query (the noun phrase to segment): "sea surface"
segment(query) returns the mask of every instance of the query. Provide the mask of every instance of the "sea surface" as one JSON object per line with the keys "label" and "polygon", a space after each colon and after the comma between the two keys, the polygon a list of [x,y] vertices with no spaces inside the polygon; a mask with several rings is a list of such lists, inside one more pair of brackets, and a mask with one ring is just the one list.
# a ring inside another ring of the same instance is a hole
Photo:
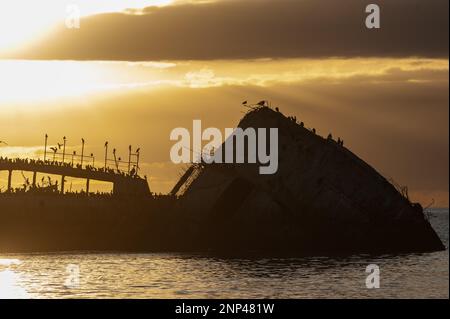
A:
{"label": "sea surface", "polygon": [[[342,258],[313,257],[307,258],[273,258],[229,259],[208,256],[181,254],[99,254],[95,253],[71,254],[16,254],[0,255],[0,298],[449,298],[449,255],[448,250],[439,252],[416,254],[385,255],[381,256],[358,255]],[[431,223],[447,247],[449,234],[449,209],[433,209],[430,214]],[[372,264],[379,266],[379,288],[371,289],[366,288],[366,267]]]}

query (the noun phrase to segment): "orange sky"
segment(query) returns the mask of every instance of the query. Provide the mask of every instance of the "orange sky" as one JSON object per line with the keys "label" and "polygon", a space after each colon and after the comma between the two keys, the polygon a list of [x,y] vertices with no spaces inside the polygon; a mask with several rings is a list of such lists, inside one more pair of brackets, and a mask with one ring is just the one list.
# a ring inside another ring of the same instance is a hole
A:
{"label": "orange sky", "polygon": [[[392,9],[406,12],[399,22],[386,15],[382,32],[374,35],[361,28],[364,14],[359,12],[360,1],[344,0],[348,5],[334,11],[334,17],[320,9],[317,2],[284,0],[202,1],[76,1],[84,17],[79,30],[66,30],[62,23],[66,14],[64,1],[39,1],[42,14],[34,19],[26,15],[39,10],[22,10],[23,6],[38,5],[20,1],[2,1],[0,8],[0,79],[0,139],[8,142],[9,146],[0,145],[0,154],[37,156],[42,150],[43,135],[48,132],[51,143],[59,142],[65,134],[72,148],[79,147],[81,137],[86,138],[88,149],[102,158],[104,141],[108,140],[125,156],[129,144],[142,147],[143,171],[149,176],[152,190],[166,193],[174,184],[182,168],[169,163],[169,132],[177,126],[190,127],[193,119],[200,119],[207,125],[222,128],[235,126],[242,115],[241,101],[268,99],[286,114],[294,115],[325,136],[330,132],[344,138],[347,146],[383,174],[409,187],[411,196],[426,205],[434,198],[437,206],[448,206],[448,31],[441,28],[442,21],[449,18],[438,10],[449,6],[447,1],[431,0],[426,8],[412,9],[411,1],[398,1]],[[264,22],[263,35],[254,27],[254,17],[243,18],[252,9]],[[404,27],[401,22],[406,17],[412,23],[421,21],[427,25]],[[122,13],[127,7],[140,10]],[[333,7],[335,1],[322,0]],[[329,22],[321,27],[316,21]],[[228,29],[242,30],[239,35]],[[161,6],[143,9],[151,4]],[[345,24],[339,19],[348,17]]]}

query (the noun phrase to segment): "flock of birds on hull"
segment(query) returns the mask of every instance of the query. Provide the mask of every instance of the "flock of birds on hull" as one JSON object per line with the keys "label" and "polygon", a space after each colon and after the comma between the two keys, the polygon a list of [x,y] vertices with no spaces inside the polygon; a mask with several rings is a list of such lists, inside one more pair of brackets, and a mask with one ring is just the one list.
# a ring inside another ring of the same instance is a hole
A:
{"label": "flock of birds on hull", "polygon": [[[268,107],[270,107],[270,103],[266,100],[262,100],[255,104],[250,104],[247,100],[242,102],[242,105],[246,107],[250,108],[250,110],[255,110],[259,108]],[[340,138],[335,142],[340,146],[344,146],[344,140]],[[290,116],[287,118],[297,123],[297,118],[295,117]],[[333,138],[332,134],[330,133],[327,138],[327,140],[332,141],[334,141]],[[316,129],[312,127],[311,132],[315,133],[316,135]],[[280,112],[279,108],[275,107],[275,112]],[[304,127],[304,122],[299,122],[300,126]]]}

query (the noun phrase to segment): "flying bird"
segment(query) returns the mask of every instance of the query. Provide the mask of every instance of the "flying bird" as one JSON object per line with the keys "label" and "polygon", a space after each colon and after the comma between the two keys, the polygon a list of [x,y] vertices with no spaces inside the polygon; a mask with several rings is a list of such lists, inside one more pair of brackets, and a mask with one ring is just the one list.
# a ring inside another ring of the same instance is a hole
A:
{"label": "flying bird", "polygon": [[243,103],[242,101],[242,105],[247,105],[248,101],[244,101]]}
{"label": "flying bird", "polygon": [[50,148],[53,152],[57,152],[58,149],[55,147],[50,147]]}
{"label": "flying bird", "polygon": [[58,148],[58,149],[62,149],[61,148],[63,145],[64,144],[58,143],[57,142]]}
{"label": "flying bird", "polygon": [[136,153],[139,153],[140,152],[140,148],[139,147],[136,151]]}
{"label": "flying bird", "polygon": [[9,144],[4,141],[0,141],[0,144],[8,145]]}

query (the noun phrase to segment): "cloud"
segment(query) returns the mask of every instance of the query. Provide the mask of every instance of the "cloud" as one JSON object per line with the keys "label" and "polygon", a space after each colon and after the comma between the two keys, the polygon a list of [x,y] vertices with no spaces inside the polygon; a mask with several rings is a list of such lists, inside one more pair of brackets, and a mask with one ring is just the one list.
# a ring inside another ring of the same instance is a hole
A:
{"label": "cloud", "polygon": [[369,2],[357,0],[243,0],[223,0],[214,2],[198,3],[190,2],[161,7],[150,7],[139,11],[139,14],[121,13],[100,14],[82,19],[80,29],[66,29],[62,27],[40,43],[9,58],[139,61],[279,58],[369,57],[405,57],[409,56],[432,57],[448,57],[448,20],[449,0],[376,0],[381,9],[381,29],[368,30],[365,26],[365,7]]}
{"label": "cloud", "polygon": [[[28,102],[31,110],[44,102],[71,99],[82,99],[92,95],[114,94],[131,90],[155,90],[163,88],[179,87],[200,88],[226,86],[257,86],[268,87],[282,83],[286,84],[313,80],[337,83],[344,79],[353,77],[361,81],[369,81],[375,83],[382,81],[406,81],[417,82],[436,81],[438,74],[443,81],[448,77],[448,61],[443,59],[355,59],[282,59],[199,61],[177,61],[170,63],[144,62],[104,61],[32,61],[28,60],[0,61],[0,87],[2,91],[0,95],[0,108],[10,109],[14,102]],[[390,78],[381,76],[390,73]]]}

